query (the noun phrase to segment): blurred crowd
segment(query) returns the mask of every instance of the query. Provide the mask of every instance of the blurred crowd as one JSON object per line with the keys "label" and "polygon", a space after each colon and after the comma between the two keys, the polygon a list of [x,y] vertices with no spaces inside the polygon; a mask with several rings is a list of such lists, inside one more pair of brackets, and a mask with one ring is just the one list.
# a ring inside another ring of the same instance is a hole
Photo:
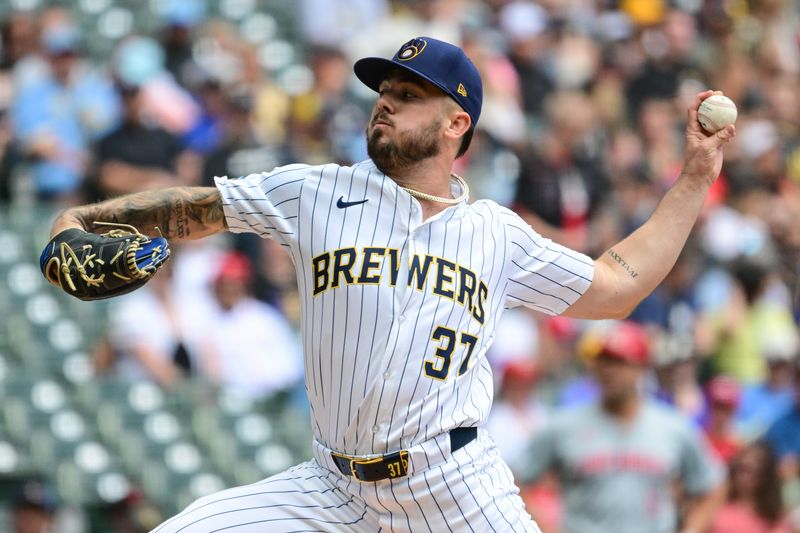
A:
{"label": "blurred crowd", "polygon": [[[738,104],[737,139],[726,148],[725,164],[687,247],[667,279],[629,317],[649,336],[649,353],[636,380],[642,395],[689,420],[718,462],[729,469],[726,499],[714,530],[735,533],[800,531],[800,395],[798,270],[800,249],[800,11],[797,0],[299,0],[291,4],[292,28],[264,27],[271,35],[259,40],[258,29],[208,15],[207,2],[165,2],[157,31],[125,34],[104,54],[91,53],[70,7],[9,11],[0,22],[0,201],[9,206],[46,205],[54,209],[154,187],[212,183],[213,176],[240,176],[292,162],[349,164],[367,158],[364,125],[374,96],[352,76],[352,61],[367,55],[388,56],[412,36],[428,35],[461,44],[480,70],[484,85],[484,110],[471,149],[454,170],[469,180],[473,198],[490,198],[519,212],[539,233],[594,257],[642,224],[681,169],[686,107],[697,92],[708,87],[722,91]],[[282,391],[302,397],[302,363],[297,332],[299,313],[293,267],[286,253],[271,240],[229,235],[179,247],[170,266],[142,290],[114,301],[108,333],[93,354],[99,371],[169,386],[193,376],[261,398]],[[567,412],[603,399],[592,360],[603,325],[515,310],[506,315],[489,356],[495,369],[497,397],[489,424],[504,456],[514,465],[529,443]],[[522,489],[545,533],[559,530],[561,502],[558,476],[546,476]],[[294,65],[282,60],[288,39],[296,51]]]}

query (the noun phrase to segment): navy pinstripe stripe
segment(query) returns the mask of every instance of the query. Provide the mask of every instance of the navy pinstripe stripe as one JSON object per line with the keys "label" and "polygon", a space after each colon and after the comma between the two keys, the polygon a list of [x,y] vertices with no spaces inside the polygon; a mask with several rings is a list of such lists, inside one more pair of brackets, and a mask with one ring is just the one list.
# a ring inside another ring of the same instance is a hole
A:
{"label": "navy pinstripe stripe", "polygon": [[[375,495],[375,499],[381,507],[385,510],[387,514],[391,517],[391,512],[386,506],[381,499],[378,490],[378,484],[376,483],[371,485],[374,489]],[[359,493],[361,493],[362,487],[364,485],[359,485]],[[390,519],[390,530],[391,528],[391,518]]]}
{"label": "navy pinstripe stripe", "polygon": [[[382,403],[383,397],[386,387],[386,383],[384,380],[381,385],[381,389],[378,401],[378,408],[375,409],[375,416],[373,424],[377,424],[377,418],[379,415],[380,410],[379,408]],[[394,346],[389,353],[389,357],[387,362],[387,366],[390,366],[393,359],[399,337],[399,329],[394,332],[395,341]],[[407,237],[400,251],[399,257],[402,262],[403,253],[409,240]],[[392,314],[393,318],[397,316],[394,306],[396,299],[394,296],[392,300],[393,304]],[[408,219],[406,227],[410,228],[411,212],[409,208],[408,213]],[[373,434],[373,448],[374,446],[376,437]],[[398,279],[398,285],[402,285],[402,280]],[[393,296],[396,291],[396,286],[393,290]],[[401,314],[405,311],[403,310]]]}
{"label": "navy pinstripe stripe", "polygon": [[[317,347],[317,358],[319,366],[320,399],[323,409],[326,404],[325,381],[322,376],[326,376],[323,367],[323,347],[321,342],[313,344]],[[331,214],[333,207],[335,194],[332,194],[330,200],[326,217],[325,230],[323,236],[323,247],[328,243],[328,232],[330,225]],[[332,191],[336,190],[339,178],[341,167],[337,166],[335,172],[334,182],[332,186]],[[331,314],[330,319],[333,321],[334,316]],[[327,303],[327,297],[322,301]],[[328,416],[328,425],[330,425],[330,419]],[[328,296],[323,294],[323,297]]]}
{"label": "navy pinstripe stripe", "polygon": [[[176,533],[183,531],[187,528],[209,519],[213,519],[220,516],[245,511],[251,511],[261,509],[277,508],[318,509],[323,510],[338,509],[351,504],[353,500],[352,496],[350,499],[337,505],[321,506],[323,505],[302,505],[283,502],[266,505],[230,509],[212,514],[196,520],[185,525],[176,531]],[[298,520],[321,521],[316,518],[300,519],[293,517],[281,518],[269,519],[252,523],[256,523],[288,520]],[[360,521],[366,513],[366,508],[360,519],[355,522]],[[250,525],[250,523],[236,524],[238,525]],[[336,522],[322,521],[325,523],[334,523]]]}
{"label": "navy pinstripe stripe", "polygon": [[[419,510],[420,516],[422,516],[426,526],[427,526],[429,532],[433,533],[433,530],[426,516],[425,512],[419,502],[418,498],[414,495],[413,490],[411,486],[411,482],[410,478],[407,478],[406,481],[408,492],[411,496],[411,501],[414,502]],[[429,493],[425,493],[421,495],[421,498],[427,498],[429,495]]]}
{"label": "navy pinstripe stripe", "polygon": [[[516,213],[504,207],[498,206],[500,215],[510,220],[505,225],[516,229],[529,238],[529,232],[532,231],[531,227]],[[588,261],[577,255],[575,255],[573,251],[568,249],[564,250],[558,249],[553,249],[548,246],[544,246],[545,249],[556,252],[564,252],[576,261],[582,263],[587,266],[593,266],[592,262]],[[541,247],[538,243],[536,247]]]}
{"label": "navy pinstripe stripe", "polygon": [[288,518],[268,519],[255,521],[228,526],[214,530],[208,533],[214,533],[234,528],[258,524],[290,520],[295,521],[303,521],[307,520],[325,524],[353,525],[361,521],[367,513],[366,508],[359,519],[349,522],[343,522],[324,520],[309,518],[298,518],[292,517]]}
{"label": "navy pinstripe stripe", "polygon": [[230,184],[238,188],[247,188],[260,189],[263,183],[270,179],[289,172],[295,171],[308,166],[306,165],[290,165],[281,168],[282,170],[270,172],[269,174],[261,173],[262,179],[257,183],[239,183],[239,180],[254,176],[251,175],[235,178],[229,180]]}
{"label": "navy pinstripe stripe", "polygon": [[[305,330],[310,334],[311,340],[304,343],[304,350],[312,355],[309,359],[311,359],[312,377],[312,382],[314,386],[314,397],[319,399],[320,395],[318,388],[317,365],[313,364],[313,338],[315,329],[308,325]],[[316,220],[316,211],[317,201],[324,174],[324,166],[319,171],[319,181],[315,191],[310,220]],[[313,257],[315,249],[314,246],[314,238],[315,234],[313,224],[310,228],[310,252]],[[313,305],[310,301],[308,304],[311,308],[312,312],[311,320],[310,324],[315,324],[317,306]],[[306,299],[309,300],[312,296],[310,291],[306,290]],[[318,418],[314,418],[319,431]]]}
{"label": "navy pinstripe stripe", "polygon": [[[461,419],[465,420],[469,419],[465,405],[466,401],[460,401],[462,390],[471,404],[475,412],[481,412],[479,406],[475,404],[472,383],[473,385],[476,375],[475,368],[482,364],[481,359],[485,354],[487,347],[491,340],[486,338],[482,330],[479,339],[479,344],[474,347],[472,366],[463,376],[456,376],[452,384],[456,398],[455,404],[461,407]],[[460,326],[465,321],[469,324],[472,318],[467,309],[464,305],[459,322],[459,330],[467,330],[468,326]],[[474,220],[470,220],[473,230],[470,245],[469,257],[474,259]],[[485,268],[485,254],[478,254],[481,259],[481,263],[480,268],[475,272],[482,272]],[[454,409],[451,414],[451,423],[449,427],[458,425],[458,421],[455,416],[456,412]],[[459,222],[459,244],[460,246],[462,224]],[[463,380],[469,380],[470,385],[467,388],[463,386]],[[440,418],[442,425],[444,413],[440,413]],[[492,270],[489,272],[491,277]]]}
{"label": "navy pinstripe stripe", "polygon": [[548,293],[538,289],[534,287],[514,279],[510,279],[509,282],[517,284],[537,293],[563,302],[563,303],[568,306],[572,304],[564,299],[554,295]]}
{"label": "navy pinstripe stripe", "polygon": [[[393,498],[402,511],[405,516],[407,527],[408,525],[408,531],[412,531],[411,520],[408,512],[403,504],[399,501],[395,492],[395,483],[390,483],[389,488]],[[391,515],[394,516],[394,513]]]}
{"label": "navy pinstripe stripe", "polygon": [[[510,261],[521,270],[538,276],[560,287],[571,291],[575,293],[576,295],[581,296],[583,293],[574,289],[571,286],[562,284],[555,280],[544,275],[537,271],[531,270],[526,268],[514,260]],[[580,276],[584,279],[587,278]]]}
{"label": "navy pinstripe stripe", "polygon": [[[385,178],[384,174],[381,183],[381,193],[378,198],[378,204],[375,213],[375,218],[372,235],[370,239],[370,243],[375,243],[375,239],[382,206],[383,194],[383,185]],[[359,321],[355,347],[355,353],[360,353],[360,347],[362,328],[364,321],[363,312],[362,310]],[[352,415],[352,403],[354,395],[352,389],[348,399],[347,415],[349,419]],[[369,377],[369,364],[372,359],[372,351],[373,345],[368,346],[369,351],[367,359],[367,370],[364,375]],[[366,198],[369,187],[372,171],[369,171],[367,178],[364,193]],[[355,381],[356,366],[354,364],[350,381],[351,387],[354,387]],[[375,330],[377,326],[377,317],[373,317],[373,340]],[[361,309],[363,310],[364,306],[364,291],[361,291]],[[345,435],[343,449],[347,451],[347,435]],[[376,291],[376,298],[380,298],[380,291]],[[360,218],[359,224],[362,222]],[[376,303],[376,309],[378,308]]]}
{"label": "navy pinstripe stripe", "polygon": [[[475,404],[474,397],[471,393],[473,389],[473,384],[476,378],[476,372],[467,373],[470,384],[467,390],[467,396],[475,412],[480,412],[479,406]],[[474,252],[474,247],[476,235],[475,230],[475,223],[474,219],[470,218],[470,222],[472,226],[470,245],[469,257],[475,257]],[[479,272],[483,272],[485,268],[486,257],[485,254],[479,254],[481,262]],[[481,345],[487,346],[491,343],[491,338],[488,339],[482,334]],[[467,418],[466,408],[463,405],[464,402],[455,402],[462,406],[462,417]],[[477,360],[473,365],[473,370],[480,364],[482,367],[483,362]],[[455,413],[453,413],[453,425],[455,425]],[[460,388],[457,392],[457,399],[460,395]],[[475,354],[476,357],[481,354]],[[486,351],[484,349],[484,357]]]}
{"label": "navy pinstripe stripe", "polygon": [[[486,495],[492,502],[498,513],[513,530],[516,531],[512,523],[508,519],[505,512],[500,507],[497,502],[495,497],[493,496],[481,485],[480,488],[484,489]],[[492,531],[496,531],[491,522],[485,514],[482,506],[480,505],[472,492],[472,488],[468,484],[468,489],[475,500],[476,504],[481,509],[481,513],[484,517],[489,525],[492,529]],[[464,452],[470,459],[470,461],[475,462],[475,458],[470,454],[468,448],[463,448]],[[489,475],[493,488],[495,479],[494,476]],[[466,480],[464,479],[462,473],[462,479],[466,485]]]}
{"label": "navy pinstripe stripe", "polygon": [[[541,263],[550,264],[574,276],[585,280],[586,281],[591,282],[591,279],[588,278],[570,270],[565,267],[564,266],[552,261],[546,261],[540,258],[534,256],[528,253],[523,246],[518,243],[514,241],[510,241],[515,245],[519,247],[526,256],[537,261]],[[572,259],[575,259],[570,256],[566,256]],[[550,251],[559,252],[554,250]]]}
{"label": "navy pinstripe stripe", "polygon": [[[300,195],[297,195],[299,196],[289,198],[273,204],[274,207],[278,207],[286,203],[300,199]],[[305,178],[304,180],[300,190],[302,195],[302,189],[305,184]]]}
{"label": "navy pinstripe stripe", "polygon": [[254,211],[237,211],[238,214],[243,215],[256,215],[260,214],[266,217],[277,218],[285,220],[297,219],[296,215],[285,217],[287,216],[282,216],[275,214],[264,213],[259,210]]}
{"label": "navy pinstripe stripe", "polygon": [[[356,360],[352,360],[342,357],[339,358],[339,367],[340,371],[338,392],[333,398],[338,398],[334,434],[339,434],[339,424],[341,416],[342,398],[342,389],[344,381],[344,367],[346,362],[353,365],[353,373],[359,362],[359,353],[356,349]],[[353,242],[359,242],[359,236],[365,208],[364,204],[360,204],[359,219],[358,224]],[[347,320],[344,325],[344,329],[342,337],[342,347],[340,354],[348,353],[345,348],[348,340],[347,331],[351,320]],[[342,240],[347,219],[348,210],[345,209],[344,215],[337,248],[342,248]],[[345,299],[345,315],[350,317],[349,302],[350,291],[346,291],[344,295]],[[352,195],[353,181],[355,169],[352,170],[350,178],[350,184],[348,190],[348,198]],[[335,323],[332,320],[332,326],[331,337],[333,343],[334,335],[333,327]],[[358,310],[360,324],[362,314],[361,307]],[[365,190],[369,182],[369,173],[366,180]],[[334,292],[334,309],[336,309],[335,303],[337,295]],[[352,389],[349,394],[352,396]],[[361,291],[363,299],[363,290]]]}
{"label": "navy pinstripe stripe", "polygon": [[[416,308],[417,312],[411,337],[415,339],[421,315],[425,305],[425,301],[428,294],[427,292],[422,295],[421,300]],[[408,350],[405,356],[402,372],[402,376],[399,381],[404,382],[409,363],[412,358],[411,355],[414,350],[414,341],[409,343]],[[395,398],[392,404],[391,413],[396,412],[401,389],[398,385],[396,392]],[[403,311],[404,315],[409,304],[413,301],[413,289],[409,288],[409,298]],[[426,249],[430,251],[430,243],[432,231],[432,224],[428,224],[428,241]],[[434,327],[433,321],[431,324],[431,329],[428,333],[422,346],[427,346]],[[388,446],[388,435],[390,434],[394,418],[389,420],[389,427],[387,433],[387,441],[384,446]],[[420,381],[419,379],[413,379],[414,384],[414,390],[411,395],[413,398]],[[437,299],[435,308],[432,314],[434,318],[439,307],[440,299]],[[399,422],[403,423],[404,417],[398,417]],[[408,416],[410,404],[407,409],[406,419]],[[422,367],[420,364],[419,372],[422,373]],[[395,355],[393,350],[392,359]],[[423,354],[423,358],[427,355],[428,354]]]}
{"label": "navy pinstripe stripe", "polygon": [[[452,499],[452,502],[455,503],[456,507],[461,515],[464,522],[469,528],[473,533],[475,532],[464,513],[464,512],[460,505],[451,488],[443,469],[441,464],[437,469]],[[435,498],[435,494],[431,496]]]}
{"label": "navy pinstripe stripe", "polygon": [[[371,351],[370,356],[367,361],[367,365],[363,387],[362,398],[366,397],[367,391],[368,380],[370,373],[370,367],[373,359]],[[394,231],[398,205],[395,201],[392,217],[392,223],[389,235],[387,239],[387,246],[391,241],[391,237]],[[377,318],[374,322],[371,340],[369,344],[370,348],[374,347],[378,323]],[[383,174],[381,186],[381,203],[383,198],[386,175]],[[361,410],[360,405],[356,411],[356,426],[358,427],[360,420]],[[376,298],[376,309],[379,307],[381,291],[377,291]],[[378,226],[377,222],[379,219],[379,212],[376,216],[376,231]],[[358,445],[357,439],[353,447]],[[352,403],[352,394],[350,400]],[[380,204],[379,205],[380,212]]]}
{"label": "navy pinstripe stripe", "polygon": [[303,181],[304,181],[305,178],[301,178],[299,179],[282,183],[266,191],[264,191],[264,194],[267,195],[273,191],[278,189],[287,185],[289,185]]}
{"label": "navy pinstripe stripe", "polygon": [[[442,224],[444,228],[444,235],[442,241],[442,248],[439,256],[444,258],[447,242],[448,224],[456,214],[455,208],[451,213],[448,221],[437,220],[435,224],[437,229]],[[428,225],[429,230],[428,237],[428,244],[426,252],[430,253],[432,247],[431,240],[434,228],[434,222]],[[416,397],[416,392],[422,380],[417,379],[410,397]],[[436,300],[436,306],[433,313],[433,317],[436,317],[442,300],[441,298]],[[434,380],[428,380],[426,397],[434,386]],[[444,322],[448,324],[455,309],[455,306],[451,306],[450,311],[447,318]],[[424,362],[427,357],[427,353],[424,353],[422,359],[419,370],[422,375]],[[436,325],[432,320],[430,329],[427,338],[430,339]],[[420,416],[418,423],[417,431],[414,436],[418,436],[421,428],[422,420]],[[406,418],[408,418],[410,413],[410,404],[406,409]],[[411,351],[411,347],[407,356],[407,360],[410,359]],[[397,408],[397,397],[392,411]],[[458,258],[458,246],[454,257]],[[441,411],[438,408],[438,391],[437,394],[437,411]],[[398,398],[400,391],[398,387]],[[439,431],[442,430],[440,425]]]}
{"label": "navy pinstripe stripe", "polygon": [[439,511],[442,517],[442,523],[447,527],[448,531],[453,532],[453,531],[448,522],[448,518],[443,511],[436,498],[435,493],[432,489],[429,482],[427,478],[429,471],[423,471],[423,478],[428,488],[428,495],[434,503]]}

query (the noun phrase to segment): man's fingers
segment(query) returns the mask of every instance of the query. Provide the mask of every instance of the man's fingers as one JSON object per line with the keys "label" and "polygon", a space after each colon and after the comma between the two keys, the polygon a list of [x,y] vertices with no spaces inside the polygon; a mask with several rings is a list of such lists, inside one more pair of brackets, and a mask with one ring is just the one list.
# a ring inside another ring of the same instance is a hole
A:
{"label": "man's fingers", "polygon": [[709,138],[712,145],[716,148],[720,147],[727,143],[734,138],[736,133],[734,125],[728,125],[717,132]]}
{"label": "man's fingers", "polygon": [[687,127],[688,132],[693,133],[697,132],[706,133],[702,129],[698,121],[698,109],[703,100],[716,93],[712,90],[707,90],[697,94],[693,102],[688,108]]}

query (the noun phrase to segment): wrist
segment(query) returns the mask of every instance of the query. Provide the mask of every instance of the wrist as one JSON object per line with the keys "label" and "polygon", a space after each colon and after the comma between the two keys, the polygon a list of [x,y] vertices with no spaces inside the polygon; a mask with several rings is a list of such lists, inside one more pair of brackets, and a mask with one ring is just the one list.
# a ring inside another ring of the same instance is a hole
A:
{"label": "wrist", "polygon": [[690,171],[682,171],[675,183],[682,182],[695,188],[700,189],[704,192],[708,190],[713,185],[716,180],[717,176],[712,176],[705,174],[697,174]]}

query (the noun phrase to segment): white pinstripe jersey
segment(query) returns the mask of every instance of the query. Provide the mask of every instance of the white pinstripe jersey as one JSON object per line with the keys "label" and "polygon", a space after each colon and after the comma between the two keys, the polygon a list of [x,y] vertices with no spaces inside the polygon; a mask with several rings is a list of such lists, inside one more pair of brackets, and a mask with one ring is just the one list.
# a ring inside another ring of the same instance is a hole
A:
{"label": "white pinstripe jersey", "polygon": [[486,419],[493,397],[492,375],[485,353],[493,339],[498,318],[504,308],[524,305],[549,314],[561,313],[588,289],[594,272],[593,260],[541,237],[513,212],[490,201],[463,202],[422,221],[420,203],[367,160],[351,167],[292,165],[236,179],[216,178],[230,231],[251,232],[274,238],[289,251],[296,268],[302,305],[301,323],[307,388],[315,438],[327,447],[352,455],[385,453],[412,446],[455,427],[481,425]]}

